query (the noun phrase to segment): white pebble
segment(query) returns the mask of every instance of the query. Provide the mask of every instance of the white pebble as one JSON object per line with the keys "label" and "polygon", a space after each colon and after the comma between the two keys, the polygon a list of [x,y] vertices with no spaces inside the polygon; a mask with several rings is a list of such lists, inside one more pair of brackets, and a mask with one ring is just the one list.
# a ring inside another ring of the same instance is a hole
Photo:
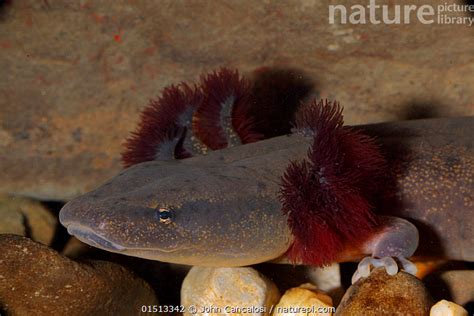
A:
{"label": "white pebble", "polygon": [[189,272],[183,282],[181,290],[181,305],[185,307],[184,315],[229,315],[233,314],[252,315],[270,315],[271,306],[278,302],[280,295],[276,285],[253,269],[248,267],[224,268],[199,267],[195,266]]}
{"label": "white pebble", "polygon": [[333,304],[331,297],[323,292],[317,290],[315,286],[311,284],[303,284],[301,286],[287,290],[279,302],[274,308],[273,316],[298,316],[309,315],[313,316],[320,315],[332,315],[335,310]]}
{"label": "white pebble", "polygon": [[446,300],[442,300],[437,303],[431,307],[430,314],[430,316],[468,316],[468,314],[466,310],[461,306],[452,302]]}

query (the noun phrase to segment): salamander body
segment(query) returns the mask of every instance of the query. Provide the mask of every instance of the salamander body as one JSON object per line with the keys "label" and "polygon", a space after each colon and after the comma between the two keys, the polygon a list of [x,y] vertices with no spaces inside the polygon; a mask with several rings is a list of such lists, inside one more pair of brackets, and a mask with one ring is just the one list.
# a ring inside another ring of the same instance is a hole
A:
{"label": "salamander body", "polygon": [[[358,260],[368,254],[375,258],[396,257],[402,261],[414,253],[418,244],[418,232],[411,222],[422,232],[419,255],[464,260],[474,260],[472,224],[465,219],[473,212],[472,191],[474,118],[424,120],[379,124],[347,128],[340,126],[337,106],[327,110],[320,102],[315,118],[305,117],[311,124],[299,127],[299,133],[260,140],[258,132],[248,133],[250,142],[238,141],[235,147],[221,149],[203,152],[192,137],[187,134],[190,124],[181,116],[171,133],[167,130],[167,147],[154,156],[159,160],[132,163],[118,175],[98,188],[67,203],[61,211],[60,220],[70,234],[91,245],[109,251],[156,260],[193,265],[220,266],[240,266],[275,260],[288,260],[294,263],[323,265],[333,261]],[[390,175],[385,191],[366,202],[362,194],[370,184],[370,162],[379,163],[376,158],[359,163],[350,161],[347,155],[361,156],[372,149],[372,136],[376,136],[382,153],[386,159]],[[318,145],[333,137],[354,147],[343,149],[335,148],[335,167],[328,171],[326,165],[319,166],[316,157],[329,157],[314,154]],[[357,186],[340,180],[339,175],[352,169],[363,168],[351,181],[361,183]],[[305,192],[306,182],[324,190],[331,188],[341,189],[344,199],[331,192]],[[353,204],[347,204],[344,197],[351,194],[359,209],[347,211]],[[337,136],[324,136],[321,131],[339,129]],[[297,231],[307,219],[308,225],[301,234]],[[162,159],[167,155],[177,155],[184,159]],[[338,165],[349,162],[349,168],[341,170]],[[298,207],[306,209],[302,215],[298,214]],[[307,202],[313,195],[321,198]],[[318,205],[322,205],[322,214],[318,213]],[[251,127],[240,125],[241,131]],[[311,226],[320,230],[313,234]],[[158,137],[163,145],[163,133]],[[227,137],[236,137],[227,132]]]}

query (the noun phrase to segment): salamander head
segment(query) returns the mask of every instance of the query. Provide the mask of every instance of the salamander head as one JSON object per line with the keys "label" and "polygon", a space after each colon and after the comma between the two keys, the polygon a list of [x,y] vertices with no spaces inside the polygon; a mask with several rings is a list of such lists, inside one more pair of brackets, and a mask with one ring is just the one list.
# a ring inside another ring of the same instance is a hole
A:
{"label": "salamander head", "polygon": [[[69,233],[88,244],[108,251],[155,260],[193,265],[222,266],[241,266],[271,260],[283,254],[291,242],[285,216],[281,213],[278,201],[261,198],[258,187],[245,179],[229,181],[229,177],[224,175],[215,168],[197,167],[193,164],[175,160],[142,163],[126,169],[110,181],[97,189],[67,203],[60,212],[60,222],[67,227]],[[245,192],[235,192],[235,186],[246,186]]]}

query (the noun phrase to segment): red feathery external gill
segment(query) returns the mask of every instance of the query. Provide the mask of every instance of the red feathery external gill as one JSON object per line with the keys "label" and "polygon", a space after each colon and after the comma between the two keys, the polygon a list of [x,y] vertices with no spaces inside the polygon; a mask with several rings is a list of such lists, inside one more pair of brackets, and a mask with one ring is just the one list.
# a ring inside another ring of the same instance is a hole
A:
{"label": "red feathery external gill", "polygon": [[376,218],[373,213],[372,196],[385,171],[385,161],[375,140],[349,127],[343,126],[342,108],[337,103],[312,101],[301,108],[296,118],[297,133],[314,138],[306,160],[291,162],[282,178],[280,197],[283,212],[288,215],[288,222],[295,239],[287,254],[291,260],[316,265],[323,265],[331,263],[348,243],[356,243],[363,240],[372,232],[376,225]]}
{"label": "red feathery external gill", "polygon": [[[294,71],[288,72],[270,69],[260,69],[255,71],[254,80],[250,81],[240,76],[237,70],[223,68],[201,76],[199,84],[194,87],[184,83],[165,88],[159,98],[151,101],[141,114],[140,121],[137,129],[125,143],[125,150],[121,155],[125,167],[147,161],[187,158],[199,154],[204,154],[208,151],[254,142],[269,137],[281,135],[289,132],[296,109],[303,97],[307,95],[311,89],[309,82]],[[270,125],[268,120],[275,120]],[[279,125],[276,129],[270,126]]]}

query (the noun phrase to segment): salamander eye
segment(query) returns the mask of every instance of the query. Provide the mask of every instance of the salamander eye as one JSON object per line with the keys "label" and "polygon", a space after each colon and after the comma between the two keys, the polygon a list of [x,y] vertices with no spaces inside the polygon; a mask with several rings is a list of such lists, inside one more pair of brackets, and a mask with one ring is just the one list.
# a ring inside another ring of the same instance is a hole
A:
{"label": "salamander eye", "polygon": [[165,224],[169,224],[172,222],[171,217],[171,211],[169,208],[165,207],[159,207],[157,210],[157,217],[159,218],[160,222]]}

